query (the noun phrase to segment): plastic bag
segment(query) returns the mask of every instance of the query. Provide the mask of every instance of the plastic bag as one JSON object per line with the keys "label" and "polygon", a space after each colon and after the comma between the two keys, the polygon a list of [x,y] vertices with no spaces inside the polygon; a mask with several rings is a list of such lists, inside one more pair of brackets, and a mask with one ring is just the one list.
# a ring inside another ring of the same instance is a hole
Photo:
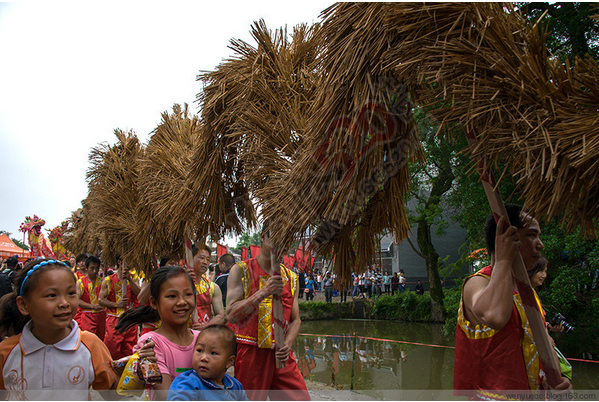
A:
{"label": "plastic bag", "polygon": [[562,376],[566,377],[571,380],[572,380],[572,367],[571,365],[559,350],[557,347],[554,347],[555,350],[559,360],[560,365],[560,369]]}
{"label": "plastic bag", "polygon": [[120,395],[131,395],[140,396],[143,394],[145,386],[145,381],[141,380],[138,375],[139,356],[137,352],[130,356],[126,365],[124,368],[117,386],[117,393]]}

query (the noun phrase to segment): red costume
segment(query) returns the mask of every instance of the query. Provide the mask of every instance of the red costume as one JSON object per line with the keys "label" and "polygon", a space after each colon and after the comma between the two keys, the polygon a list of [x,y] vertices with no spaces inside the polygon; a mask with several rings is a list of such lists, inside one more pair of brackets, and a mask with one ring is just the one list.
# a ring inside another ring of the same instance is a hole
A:
{"label": "red costume", "polygon": [[[507,397],[503,391],[526,390],[539,390],[543,374],[539,367],[538,353],[532,339],[532,335],[519,293],[514,291],[512,312],[509,320],[503,328],[497,330],[481,325],[474,325],[465,318],[464,314],[463,299],[459,309],[456,333],[456,341],[454,373],[454,393],[471,397],[501,399]],[[477,275],[490,279],[492,268],[488,266],[467,278]]]}
{"label": "red costume", "polygon": [[126,297],[129,302],[127,308],[107,308],[106,317],[106,324],[104,342],[109,349],[114,360],[116,360],[132,354],[132,349],[137,341],[137,328],[133,326],[121,334],[115,330],[118,318],[125,310],[139,306],[137,298],[130,286],[127,285],[127,281],[123,281],[119,280],[116,273],[105,278],[104,280],[107,284],[109,291],[106,300],[117,303],[122,299],[122,286],[126,286]]}
{"label": "red costume", "polygon": [[215,284],[212,282],[204,275],[201,279],[199,284],[195,285],[197,293],[196,298],[196,307],[198,314],[198,321],[200,324],[204,324],[208,322],[212,317],[212,303],[211,301],[214,294],[214,288]]}
{"label": "red costume", "polygon": [[[81,330],[85,330],[94,333],[102,340],[104,340],[105,333],[106,309],[99,310],[79,308],[79,312],[75,318],[78,323]],[[97,277],[95,281],[92,283],[86,275],[78,279],[77,284],[78,288],[79,288],[80,300],[90,304],[98,304],[98,298],[100,293],[102,281],[101,277]]]}
{"label": "red costume", "polygon": [[[272,400],[310,400],[304,380],[297,366],[294,354],[290,352],[290,356],[284,368],[276,369],[275,352],[271,347],[274,343],[273,319],[272,314],[272,295],[261,301],[259,306],[243,320],[231,325],[236,334],[238,343],[237,357],[235,363],[235,376],[242,384],[247,395],[250,400],[266,400],[267,396]],[[254,257],[246,262],[239,263],[242,269],[242,283],[244,290],[245,300],[266,284],[270,276],[263,271]],[[297,280],[295,274],[281,264],[281,274],[284,284],[282,294],[284,328],[288,326],[294,301]],[[255,372],[258,367],[260,372]]]}

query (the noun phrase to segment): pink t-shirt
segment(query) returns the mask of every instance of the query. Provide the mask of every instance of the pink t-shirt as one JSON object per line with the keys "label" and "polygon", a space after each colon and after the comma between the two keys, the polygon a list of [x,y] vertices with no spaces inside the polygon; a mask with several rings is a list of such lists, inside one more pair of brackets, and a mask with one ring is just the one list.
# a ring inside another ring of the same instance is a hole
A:
{"label": "pink t-shirt", "polygon": [[191,330],[193,334],[193,341],[187,346],[181,346],[170,341],[165,337],[153,331],[147,333],[140,337],[132,352],[135,352],[143,346],[145,340],[150,336],[155,344],[154,350],[157,360],[157,364],[162,374],[166,374],[170,376],[172,381],[181,373],[192,368],[192,360],[194,347],[198,336],[200,332],[195,330]]}

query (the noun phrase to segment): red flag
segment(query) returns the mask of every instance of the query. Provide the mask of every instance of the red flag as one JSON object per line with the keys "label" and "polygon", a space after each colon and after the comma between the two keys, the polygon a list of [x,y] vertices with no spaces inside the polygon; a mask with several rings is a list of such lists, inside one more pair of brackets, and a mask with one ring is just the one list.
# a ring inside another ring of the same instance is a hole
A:
{"label": "red flag", "polygon": [[241,256],[242,261],[246,261],[249,258],[248,253],[248,248],[243,246],[242,247],[242,258]]}
{"label": "red flag", "polygon": [[254,245],[250,245],[251,257],[252,258],[256,258],[260,252],[261,248],[261,246]]}
{"label": "red flag", "polygon": [[293,262],[291,256],[287,255],[283,256],[283,262],[286,267],[290,269],[292,268],[292,264]]}
{"label": "red flag", "polygon": [[303,270],[305,266],[305,264],[303,256],[303,250],[301,247],[297,247],[299,248],[296,248],[295,256],[296,262],[298,269]]}
{"label": "red flag", "polygon": [[227,247],[218,243],[217,244],[217,258],[219,258],[223,255],[227,253]]}

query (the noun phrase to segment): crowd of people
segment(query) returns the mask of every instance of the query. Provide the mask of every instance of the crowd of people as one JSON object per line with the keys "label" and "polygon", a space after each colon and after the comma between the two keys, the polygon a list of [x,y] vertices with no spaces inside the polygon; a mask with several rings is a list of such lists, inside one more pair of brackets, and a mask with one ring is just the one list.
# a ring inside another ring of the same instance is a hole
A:
{"label": "crowd of people", "polygon": [[[211,251],[207,245],[194,246],[192,267],[188,270],[182,261],[174,261],[168,256],[160,258],[158,267],[148,279],[131,268],[118,255],[116,264],[110,268],[97,256],[80,255],[67,261],[40,259],[14,264],[12,257],[3,263],[2,274],[9,277],[9,288],[0,301],[0,362],[2,369],[0,388],[8,399],[65,399],[88,400],[91,387],[107,398],[115,399],[108,391],[119,389],[123,380],[111,367],[116,362],[134,360],[140,365],[143,358],[155,363],[161,374],[161,381],[145,384],[145,393],[150,400],[281,400],[309,400],[310,396],[291,349],[300,328],[298,300],[299,286],[297,275],[282,265],[276,273],[270,258],[269,234],[266,228],[261,234],[262,250],[257,257],[237,263],[231,253],[221,256],[214,270],[209,271]],[[275,345],[272,310],[273,299],[277,296],[282,303],[284,343]],[[226,372],[234,365],[234,377]]]}
{"label": "crowd of people", "polygon": [[[107,267],[98,257],[81,255],[68,261],[41,259],[25,262],[23,267],[12,257],[3,262],[0,277],[7,278],[10,285],[0,300],[0,390],[8,391],[7,399],[88,399],[90,387],[103,392],[116,389],[122,381],[111,369],[111,363],[124,359],[155,362],[161,374],[161,381],[147,382],[145,391],[149,399],[190,400],[309,400],[310,396],[291,349],[300,331],[299,298],[313,299],[315,292],[324,291],[326,301],[330,303],[336,290],[335,275],[330,271],[308,275],[288,268],[272,260],[269,233],[266,225],[260,236],[262,247],[257,257],[236,263],[231,254],[221,256],[213,272],[209,271],[211,249],[205,245],[193,246],[191,267],[164,256],[150,278],[143,278],[117,256],[115,266]],[[546,277],[547,263],[541,256],[542,245],[539,223],[516,206],[507,205],[508,219],[490,216],[485,227],[485,238],[492,263],[465,279],[457,322],[454,374],[454,390],[459,395],[480,398],[505,395],[497,390],[540,390],[548,388],[547,378],[529,329],[519,290],[511,273],[518,253],[529,273],[532,287],[540,286]],[[351,297],[371,297],[405,291],[407,282],[403,270],[394,276],[374,266],[361,273],[352,275]],[[552,385],[554,390],[568,391],[572,389],[570,368],[561,370],[561,380]],[[281,302],[281,316],[274,316],[274,304]],[[414,292],[424,294],[424,286],[418,281]],[[561,325],[548,325],[548,329],[564,331]],[[282,330],[282,339],[274,339],[278,329]],[[350,291],[340,288],[342,300]],[[544,313],[538,296],[533,292],[540,309]],[[226,372],[234,366],[234,378]]]}
{"label": "crowd of people", "polygon": [[[299,275],[300,283],[305,285],[300,290],[299,298],[301,299],[305,296],[306,301],[312,301],[318,292],[323,292],[327,303],[332,303],[334,297],[339,296],[339,302],[346,302],[348,294],[353,298],[371,298],[383,295],[394,295],[397,293],[404,293],[407,289],[407,280],[405,275],[403,269],[396,273],[384,272],[378,265],[374,265],[361,273],[353,272],[351,276],[351,286],[343,286],[337,283],[337,275],[330,270],[325,270],[323,274],[319,269],[315,269],[314,273],[306,274],[302,272],[294,271]],[[415,293],[420,295],[424,294],[425,290],[421,280],[417,280],[417,283],[413,289]]]}

